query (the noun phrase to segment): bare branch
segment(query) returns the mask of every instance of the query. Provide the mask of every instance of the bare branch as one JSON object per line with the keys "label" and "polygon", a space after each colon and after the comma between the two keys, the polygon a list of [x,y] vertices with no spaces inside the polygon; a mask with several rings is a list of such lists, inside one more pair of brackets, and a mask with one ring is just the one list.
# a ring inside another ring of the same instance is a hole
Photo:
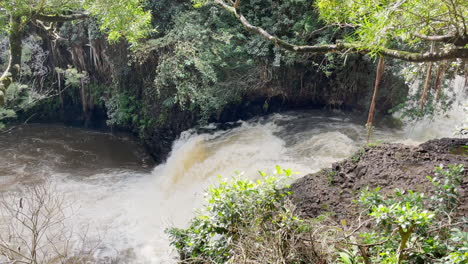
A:
{"label": "bare branch", "polygon": [[[6,258],[13,263],[58,263],[57,262],[64,263],[73,258],[91,258],[97,247],[92,247],[87,251],[83,251],[85,244],[90,243],[86,240],[86,234],[82,234],[82,241],[75,239],[75,234],[70,226],[66,225],[65,220],[70,217],[69,213],[70,205],[66,200],[64,195],[56,190],[52,184],[46,183],[28,187],[21,191],[8,194],[0,194],[0,238],[0,263]],[[77,252],[75,249],[78,242],[82,243],[82,250]],[[72,248],[74,252],[70,255]]]}

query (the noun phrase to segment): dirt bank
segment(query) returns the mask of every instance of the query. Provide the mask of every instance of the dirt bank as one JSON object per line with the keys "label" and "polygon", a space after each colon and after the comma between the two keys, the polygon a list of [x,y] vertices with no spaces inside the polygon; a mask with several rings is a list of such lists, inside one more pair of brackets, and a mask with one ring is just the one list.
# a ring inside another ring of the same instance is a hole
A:
{"label": "dirt bank", "polygon": [[[445,138],[429,141],[418,146],[408,146],[401,144],[390,144],[372,145],[362,148],[351,157],[343,161],[333,164],[332,168],[308,175],[298,180],[292,185],[293,193],[293,200],[301,216],[314,217],[326,212],[334,212],[338,218],[348,218],[353,214],[355,206],[352,201],[359,197],[359,191],[367,187],[372,188],[381,187],[383,192],[389,192],[397,188],[422,192],[430,194],[432,185],[427,179],[426,175],[433,175],[434,167],[438,165],[463,164],[468,168],[468,139]],[[468,177],[465,177],[460,189],[461,199],[459,214],[468,215]],[[465,175],[468,175],[468,169],[465,169]]]}

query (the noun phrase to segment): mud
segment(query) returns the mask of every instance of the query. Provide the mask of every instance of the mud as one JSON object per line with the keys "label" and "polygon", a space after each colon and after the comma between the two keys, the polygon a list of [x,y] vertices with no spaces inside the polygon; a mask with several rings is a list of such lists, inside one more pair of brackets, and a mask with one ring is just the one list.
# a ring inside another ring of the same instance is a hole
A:
{"label": "mud", "polygon": [[390,144],[372,145],[364,147],[347,159],[333,164],[331,168],[322,170],[316,173],[307,175],[299,179],[292,185],[293,195],[293,201],[299,214],[305,217],[315,217],[321,214],[329,212],[339,219],[352,217],[356,210],[356,206],[353,200],[357,199],[361,190],[367,187],[372,188],[380,187],[384,193],[388,193],[397,188],[422,192],[429,196],[432,191],[432,184],[427,180],[427,175],[433,175],[435,166],[455,164],[465,164],[465,178],[460,187],[460,197],[459,214],[468,216],[468,176],[468,157],[466,149],[468,145],[468,138],[463,139],[453,138],[444,138],[429,141],[418,146],[409,146],[401,144]]}

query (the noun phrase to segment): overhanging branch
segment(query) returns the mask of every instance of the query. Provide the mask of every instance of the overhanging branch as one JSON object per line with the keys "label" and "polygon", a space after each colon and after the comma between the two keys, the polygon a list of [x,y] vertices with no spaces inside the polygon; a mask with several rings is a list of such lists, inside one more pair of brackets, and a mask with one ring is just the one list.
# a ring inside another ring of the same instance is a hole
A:
{"label": "overhanging branch", "polygon": [[453,44],[457,46],[462,47],[468,44],[468,36],[465,35],[461,36],[457,34],[449,34],[445,35],[429,36],[415,33],[411,34],[415,37],[425,40],[430,41],[440,42],[444,43]]}
{"label": "overhanging branch", "polygon": [[76,20],[84,19],[89,17],[89,14],[83,13],[77,13],[79,14],[59,15],[50,15],[36,14],[35,13],[34,18],[40,20],[44,22],[64,22]]}
{"label": "overhanging branch", "polygon": [[[261,36],[265,39],[286,50],[301,53],[314,53],[318,54],[331,53],[341,53],[348,52],[368,54],[372,51],[358,43],[340,43],[324,45],[294,45],[277,37],[272,35],[262,28],[252,25],[239,11],[239,9],[227,4],[222,0],[214,0],[214,2],[233,14],[247,30]],[[468,48],[455,47],[445,51],[421,53],[411,52],[385,48],[380,49],[379,55],[403,60],[411,62],[422,62],[439,61],[460,58],[468,58]]]}
{"label": "overhanging branch", "polygon": [[453,40],[456,36],[455,34],[451,34],[443,35],[432,36],[424,35],[416,33],[414,33],[410,35],[412,35],[415,37],[425,40],[431,41],[446,42]]}

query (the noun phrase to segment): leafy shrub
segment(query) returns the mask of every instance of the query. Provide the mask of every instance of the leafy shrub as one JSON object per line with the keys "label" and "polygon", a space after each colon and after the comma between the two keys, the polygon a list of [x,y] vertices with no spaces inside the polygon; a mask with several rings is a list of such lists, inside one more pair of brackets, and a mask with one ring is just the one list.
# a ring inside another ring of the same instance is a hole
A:
{"label": "leafy shrub", "polygon": [[464,166],[461,164],[457,165],[449,165],[447,170],[444,170],[443,164],[435,168],[435,177],[427,176],[430,182],[434,185],[435,189],[435,194],[430,198],[433,200],[435,208],[442,210],[447,213],[450,213],[456,206],[459,202],[459,194],[457,190],[463,179]]}
{"label": "leafy shrub", "polygon": [[[379,263],[396,264],[441,263],[466,264],[468,259],[468,233],[462,229],[468,223],[465,218],[459,219],[454,214],[458,204],[458,188],[463,180],[463,165],[452,165],[445,169],[441,166],[435,169],[437,177],[428,177],[437,189],[432,197],[428,197],[421,193],[396,189],[392,194],[382,194],[379,187],[373,190],[363,190],[357,202],[363,210],[359,216],[349,221],[343,220],[338,223],[335,218],[324,215],[313,219],[300,219],[287,197],[290,193],[284,184],[291,172],[277,168],[277,175],[269,176],[262,174],[263,179],[256,182],[234,178],[229,181],[221,180],[217,187],[211,186],[207,193],[207,204],[191,222],[189,228],[185,229],[172,228],[168,230],[173,245],[177,248],[182,263],[285,263],[289,264],[304,263],[375,264]],[[439,204],[448,205],[440,208]]]}
{"label": "leafy shrub", "polygon": [[411,191],[406,192],[396,189],[394,194],[385,196],[379,193],[380,188],[371,191],[367,190],[363,191],[358,203],[369,210],[369,215],[374,223],[370,231],[360,233],[361,243],[367,245],[367,254],[359,254],[370,263],[465,263],[468,255],[467,240],[463,238],[467,233],[450,227],[468,223],[463,219],[459,222],[453,222],[454,213],[459,203],[459,198],[458,188],[462,182],[464,165],[450,165],[446,170],[442,165],[435,168],[435,177],[427,176],[435,188],[434,196],[427,197],[423,194]]}
{"label": "leafy shrub", "polygon": [[[278,167],[275,175],[268,175],[260,171],[262,179],[255,181],[234,177],[230,180],[220,179],[217,186],[210,186],[206,194],[206,205],[192,220],[188,229],[172,228],[166,230],[172,240],[172,245],[176,247],[182,261],[190,263],[225,263],[231,258],[234,250],[233,245],[238,242],[243,230],[252,224],[256,225],[271,224],[281,225],[298,220],[284,208],[284,198],[290,194],[289,187],[286,183],[291,174],[291,170],[284,170]],[[283,213],[277,213],[277,209],[283,209]]]}
{"label": "leafy shrub", "polygon": [[108,111],[108,117],[107,124],[111,126],[116,126],[129,127],[134,124],[138,122],[139,117],[138,113],[141,108],[139,102],[134,95],[126,94],[125,93],[121,94],[120,93],[113,96],[106,102],[106,106]]}
{"label": "leafy shrub", "polygon": [[[371,210],[370,215],[376,226],[371,232],[359,234],[364,238],[366,244],[381,244],[381,246],[371,248],[369,257],[373,263],[401,263],[406,256],[409,243],[418,243],[420,239],[413,239],[414,234],[427,235],[427,227],[431,225],[436,213],[426,210],[423,203],[424,195],[410,191],[406,193],[397,189],[392,196],[382,198],[377,195],[378,190],[372,195],[365,193],[361,198],[360,203],[366,206],[371,206]],[[394,236],[398,233],[398,237]]]}

